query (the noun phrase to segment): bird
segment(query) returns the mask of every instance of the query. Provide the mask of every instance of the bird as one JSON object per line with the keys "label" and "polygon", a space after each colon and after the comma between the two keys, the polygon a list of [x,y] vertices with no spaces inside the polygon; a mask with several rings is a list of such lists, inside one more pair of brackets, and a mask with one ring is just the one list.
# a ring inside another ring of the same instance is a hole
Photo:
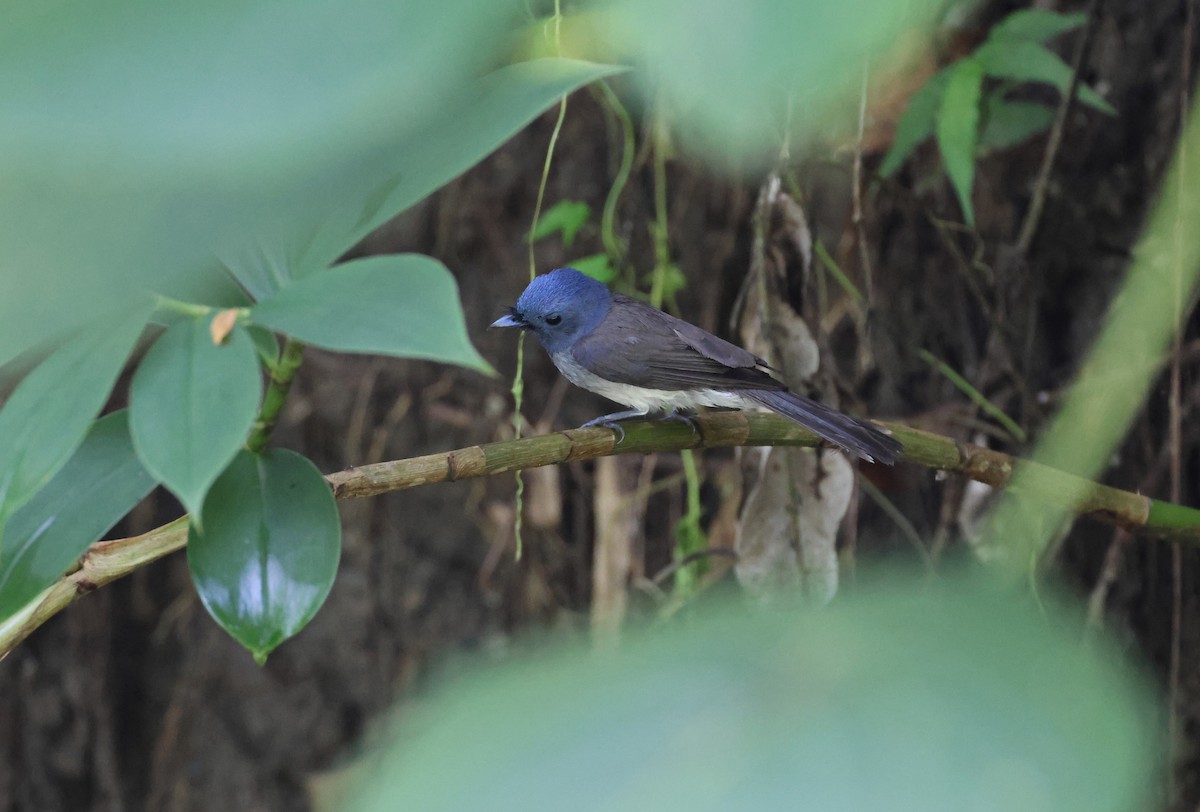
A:
{"label": "bird", "polygon": [[871,462],[895,464],[904,446],[878,427],[849,416],[819,402],[789,391],[785,384],[770,375],[764,359],[697,326],[666,313],[645,302],[611,291],[605,284],[567,266],[534,277],[512,307],[490,327],[519,328],[532,332],[563,376],[573,384],[629,408],[590,420],[582,426],[607,426],[623,434],[617,422],[661,411],[678,418],[703,406],[747,411],[765,408],[790,419],[847,452]]}

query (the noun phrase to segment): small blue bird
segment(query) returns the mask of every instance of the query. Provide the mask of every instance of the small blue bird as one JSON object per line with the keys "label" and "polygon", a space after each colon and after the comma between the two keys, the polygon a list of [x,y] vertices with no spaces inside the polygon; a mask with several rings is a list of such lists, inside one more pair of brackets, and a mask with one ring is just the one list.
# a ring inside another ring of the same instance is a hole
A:
{"label": "small blue bird", "polygon": [[675,416],[702,406],[748,410],[764,407],[793,420],[831,443],[866,460],[894,464],[903,445],[878,428],[787,390],[785,385],[763,370],[770,369],[763,359],[700,328],[635,299],[611,292],[605,285],[572,268],[560,268],[533,279],[508,313],[490,326],[522,328],[533,332],[558,369],[571,383],[631,408],[590,420],[583,426],[604,425],[619,429],[615,421],[663,411]]}

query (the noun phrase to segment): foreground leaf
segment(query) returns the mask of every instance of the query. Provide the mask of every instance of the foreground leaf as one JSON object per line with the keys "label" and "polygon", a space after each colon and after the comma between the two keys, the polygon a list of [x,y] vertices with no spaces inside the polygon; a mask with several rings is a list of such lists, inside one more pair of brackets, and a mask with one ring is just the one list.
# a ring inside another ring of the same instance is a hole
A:
{"label": "foreground leaf", "polygon": [[104,404],[152,309],[148,301],[133,309],[122,311],[118,317],[88,327],[48,356],[23,379],[0,411],[0,534],[6,520],[56,473],[83,441],[94,418]]}
{"label": "foreground leaf", "polygon": [[304,457],[286,449],[271,449],[259,456],[242,450],[209,491],[205,504],[205,523],[202,531],[193,524],[189,533],[188,560],[199,595],[210,614],[261,663],[274,648],[304,627],[323,603],[333,583],[340,555],[341,533],[338,511],[330,488],[314,465]]}
{"label": "foreground leaf", "polygon": [[[144,286],[181,300],[218,304],[211,291],[224,283],[218,261],[255,254],[284,278],[317,225],[343,208],[359,209],[370,192],[394,171],[390,163],[488,67],[495,64],[521,4],[512,0],[442,0],[433,3],[384,0],[217,0],[213,2],[121,0],[0,1],[0,120],[10,123],[0,137],[0,264],[6,275],[0,306],[0,361],[59,332],[104,301],[121,301]],[[250,292],[275,290],[271,274],[251,275],[234,272]],[[458,171],[499,145],[494,142]]]}
{"label": "foreground leaf", "polygon": [[351,811],[484,809],[492,810],[565,809],[587,809],[905,810],[1039,810],[1105,812],[1151,807],[1162,736],[1147,689],[1104,641],[1081,646],[1077,626],[1054,600],[1038,608],[1027,593],[999,590],[982,579],[899,579],[883,588],[861,577],[853,596],[816,612],[790,606],[748,613],[744,604],[702,607],[686,623],[629,632],[620,647],[599,651],[587,645],[545,652],[516,649],[510,661],[456,681],[405,714],[400,739],[367,760],[370,779],[343,808]]}
{"label": "foreground leaf", "polygon": [[883,65],[898,53],[903,43],[922,39],[944,13],[944,4],[923,0],[809,0],[800,3],[769,0],[615,0],[597,18],[597,37],[620,43],[640,69],[631,76],[649,105],[671,117],[671,136],[682,150],[701,149],[719,166],[744,172],[750,166],[771,166],[783,147],[853,132],[864,64]]}
{"label": "foreground leaf", "polygon": [[314,345],[338,351],[386,354],[452,363],[489,372],[491,368],[470,343],[467,333],[454,278],[440,262],[422,255],[406,254],[374,257],[350,262],[300,280],[252,309],[251,318],[256,322]]}
{"label": "foreground leaf", "polygon": [[0,558],[0,619],[12,615],[54,582],[95,542],[152,490],[156,482],[145,470],[134,451],[128,430],[127,413],[123,410],[104,416],[95,422],[80,447],[44,488],[14,514],[7,527],[5,548]]}
{"label": "foreground leaf", "polygon": [[973,184],[983,73],[983,67],[973,59],[965,59],[956,64],[947,82],[937,119],[937,141],[949,176],[959,199],[966,223],[974,226],[974,217],[971,199]]}
{"label": "foreground leaf", "polygon": [[257,414],[262,388],[256,349],[244,328],[236,325],[223,344],[214,344],[210,331],[211,317],[184,319],[163,333],[143,359],[132,381],[130,399],[130,427],[136,451],[144,463],[180,500],[197,521],[208,488],[242,446]]}
{"label": "foreground leaf", "polygon": [[342,206],[329,208],[315,226],[302,234],[308,246],[297,264],[299,275],[324,270],[368,234],[470,168],[499,147],[563,95],[601,78],[625,71],[623,67],[561,58],[544,58],[502,67],[470,83],[457,92],[438,99],[438,104],[424,111],[425,117],[409,127],[402,138],[376,154],[371,186],[362,188]]}

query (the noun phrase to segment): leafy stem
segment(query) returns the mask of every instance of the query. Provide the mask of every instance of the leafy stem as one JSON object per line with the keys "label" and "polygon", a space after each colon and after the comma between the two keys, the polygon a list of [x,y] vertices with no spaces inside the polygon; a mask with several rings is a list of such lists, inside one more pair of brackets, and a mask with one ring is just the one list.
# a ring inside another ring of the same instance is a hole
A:
{"label": "leafy stem", "polygon": [[268,385],[259,416],[254,425],[247,443],[247,449],[256,453],[261,451],[269,441],[284,405],[294,377],[301,363],[304,345],[301,341],[288,337],[277,362],[267,365],[269,380]]}

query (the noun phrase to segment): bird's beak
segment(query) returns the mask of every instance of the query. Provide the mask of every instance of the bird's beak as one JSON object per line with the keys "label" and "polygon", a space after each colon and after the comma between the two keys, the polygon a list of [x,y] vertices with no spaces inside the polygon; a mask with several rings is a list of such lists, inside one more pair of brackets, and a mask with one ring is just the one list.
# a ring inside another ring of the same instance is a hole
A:
{"label": "bird's beak", "polygon": [[515,308],[510,308],[509,313],[492,323],[489,327],[519,327],[523,328],[528,326],[528,322],[524,318]]}

